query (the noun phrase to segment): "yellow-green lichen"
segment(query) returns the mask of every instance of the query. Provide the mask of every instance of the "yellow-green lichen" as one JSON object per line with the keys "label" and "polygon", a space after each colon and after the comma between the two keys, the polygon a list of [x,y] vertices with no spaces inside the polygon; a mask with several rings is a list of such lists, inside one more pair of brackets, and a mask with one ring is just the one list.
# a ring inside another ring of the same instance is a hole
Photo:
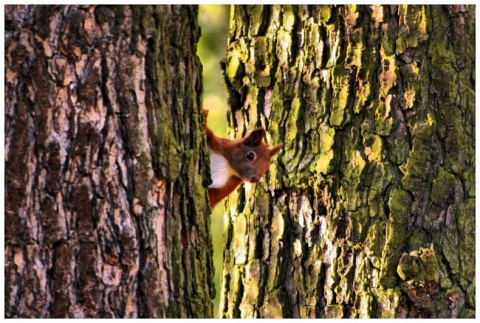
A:
{"label": "yellow-green lichen", "polygon": [[346,109],[348,101],[349,95],[349,75],[347,70],[345,70],[343,66],[338,66],[333,69],[332,79],[333,95],[333,99],[331,105],[330,125],[335,126],[340,126],[344,124],[345,120]]}
{"label": "yellow-green lichen", "polygon": [[268,62],[268,58],[269,52],[267,37],[262,37],[258,36],[260,37],[255,37],[253,41],[254,51],[254,62],[256,70],[260,69],[260,71],[264,69]]}
{"label": "yellow-green lichen", "polygon": [[469,198],[466,202],[460,205],[457,212],[458,230],[461,234],[462,238],[459,243],[460,248],[458,249],[461,269],[460,274],[460,285],[464,288],[475,282],[475,256],[474,258],[476,248],[475,237],[475,198]]}
{"label": "yellow-green lichen", "polygon": [[282,24],[284,29],[288,32],[292,31],[293,27],[295,23],[295,15],[293,11],[293,9],[291,5],[285,5],[282,7],[283,11],[283,22]]}
{"label": "yellow-green lichen", "polygon": [[291,34],[283,30],[279,30],[277,34],[276,52],[276,56],[277,56],[279,66],[288,66],[289,60],[290,58],[292,41]]}
{"label": "yellow-green lichen", "polygon": [[452,51],[447,49],[444,42],[440,42],[435,44],[430,53],[432,57],[431,65],[436,67],[430,70],[430,77],[432,78],[432,82],[435,86],[436,91],[442,94],[442,104],[448,105],[452,105],[456,103],[458,95],[458,87],[457,74],[453,65],[455,61],[455,57]]}
{"label": "yellow-green lichen", "polygon": [[429,248],[419,248],[418,250],[414,250],[409,253],[404,253],[400,259],[397,269],[398,276],[403,280],[402,287],[407,293],[413,293],[417,289],[429,288],[427,286],[437,286],[440,280],[442,273],[432,244]]}
{"label": "yellow-green lichen", "polygon": [[419,87],[421,83],[420,73],[420,69],[417,64],[417,62],[412,62],[414,63],[402,65],[399,69],[403,79],[406,86],[403,95],[400,99],[403,103],[406,109],[410,109],[413,108],[419,92]]}
{"label": "yellow-green lichen", "polygon": [[235,51],[230,51],[228,57],[225,71],[228,78],[231,79],[235,78],[237,74],[238,69],[240,65],[239,53]]}
{"label": "yellow-green lichen", "polygon": [[383,198],[384,194],[388,193],[386,188],[392,181],[393,177],[390,165],[381,163],[376,163],[373,167],[373,177],[371,172],[365,176],[372,177],[371,186],[368,196],[368,202],[370,214],[370,217],[379,217],[383,218],[386,214],[385,213],[385,209],[383,205]]}
{"label": "yellow-green lichen", "polygon": [[347,229],[348,236],[351,241],[356,242],[364,241],[366,237],[369,230],[370,218],[367,208],[361,208],[355,211],[351,211],[349,214],[350,221],[349,226]]}
{"label": "yellow-green lichen", "polygon": [[281,318],[285,317],[283,308],[282,304],[285,304],[286,302],[285,298],[288,297],[282,291],[278,289],[273,290],[269,291],[265,298],[265,300],[260,310],[262,317],[275,318]]}
{"label": "yellow-green lichen", "polygon": [[396,268],[401,255],[401,251],[404,246],[407,233],[405,229],[407,220],[410,215],[412,199],[406,191],[399,189],[394,189],[391,194],[388,204],[389,210],[390,210],[386,230],[386,240],[385,247],[382,253],[381,282],[384,287],[390,288],[396,286]]}
{"label": "yellow-green lichen", "polygon": [[156,130],[154,152],[152,154],[152,158],[155,164],[159,165],[162,176],[171,181],[175,181],[179,177],[183,162],[183,148],[176,139],[172,131],[172,123],[171,116],[168,109],[158,109],[158,123],[154,123]]}
{"label": "yellow-green lichen", "polygon": [[432,183],[432,188],[430,193],[431,201],[437,205],[442,206],[446,206],[447,203],[451,198],[456,186],[455,183],[455,176],[447,171],[442,167],[438,167],[437,175]]}
{"label": "yellow-green lichen", "polygon": [[[269,269],[267,282],[266,283],[266,289],[269,291],[274,290],[277,284],[280,273],[279,263],[280,261],[279,254],[281,247],[276,243],[270,247],[270,262],[271,266],[268,266]],[[279,212],[273,214],[270,231],[271,232],[270,241],[280,241],[283,236],[285,228],[285,221],[283,215],[287,211],[285,205],[277,205]]]}
{"label": "yellow-green lichen", "polygon": [[420,281],[423,283],[425,278],[425,274],[423,270],[423,267],[418,257],[410,255],[411,254],[404,253],[400,259],[397,268],[397,272],[400,278],[405,281],[415,280],[416,282]]}
{"label": "yellow-green lichen", "polygon": [[426,183],[426,178],[430,170],[427,166],[431,159],[431,156],[434,151],[432,149],[432,138],[434,135],[434,128],[427,123],[417,123],[414,127],[412,133],[412,150],[404,168],[405,175],[402,180],[402,185],[406,190],[415,191],[422,188]]}
{"label": "yellow-green lichen", "polygon": [[365,242],[366,247],[364,251],[368,257],[373,267],[379,269],[381,266],[381,260],[380,256],[385,245],[385,229],[386,225],[383,219],[376,218],[371,221],[369,230]]}
{"label": "yellow-green lichen", "polygon": [[356,25],[358,17],[359,17],[359,13],[357,10],[357,5],[345,5],[346,12],[345,13],[345,25],[348,27],[352,27]]}
{"label": "yellow-green lichen", "polygon": [[356,210],[360,208],[364,202],[364,196],[359,190],[361,187],[361,182],[357,180],[361,177],[367,162],[363,158],[361,152],[357,150],[353,150],[346,156],[348,163],[343,170],[344,176],[342,180],[342,186],[339,191],[342,192],[346,195],[343,198],[346,204],[346,208],[351,211]]}
{"label": "yellow-green lichen", "polygon": [[371,84],[369,81],[371,70],[362,66],[357,74],[357,78],[358,86],[355,90],[355,97],[353,111],[358,114],[366,109],[365,105],[371,93]]}
{"label": "yellow-green lichen", "polygon": [[418,47],[420,43],[428,39],[425,7],[423,6],[401,5],[398,8],[399,22],[398,37],[396,40],[396,54],[402,54],[409,48],[414,48]]}
{"label": "yellow-green lichen", "polygon": [[347,49],[347,57],[346,61],[347,61],[349,66],[355,66],[359,69],[362,65],[362,56],[364,49],[364,45],[362,41],[363,34],[361,29],[356,29],[351,33]]}
{"label": "yellow-green lichen", "polygon": [[262,16],[264,8],[264,6],[262,5],[255,5],[254,7],[253,5],[251,10],[249,10],[250,20],[249,33],[248,33],[250,37],[253,37],[258,35],[260,27],[262,23]]}
{"label": "yellow-green lichen", "polygon": [[429,248],[420,248],[418,254],[419,257],[422,262],[425,272],[425,277],[427,282],[433,282],[438,283],[440,276],[440,269],[436,255],[432,244]]}
{"label": "yellow-green lichen", "polygon": [[379,76],[379,93],[375,115],[375,126],[377,134],[385,136],[390,134],[393,124],[393,119],[391,114],[392,110],[391,104],[393,96],[390,93],[391,89],[397,84],[397,76],[396,59],[395,55],[388,56],[383,49],[381,49],[382,63],[382,69]]}
{"label": "yellow-green lichen", "polygon": [[329,20],[331,16],[331,6],[325,5],[321,5],[320,7],[319,5],[318,19],[320,23],[326,24]]}

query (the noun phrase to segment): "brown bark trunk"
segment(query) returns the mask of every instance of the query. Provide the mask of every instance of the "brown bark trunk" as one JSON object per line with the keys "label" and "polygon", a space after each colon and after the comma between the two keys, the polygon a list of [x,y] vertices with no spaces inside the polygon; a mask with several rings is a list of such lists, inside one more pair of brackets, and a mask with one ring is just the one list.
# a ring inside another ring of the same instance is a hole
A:
{"label": "brown bark trunk", "polygon": [[6,161],[5,226],[5,317],[211,317],[213,309],[211,300],[214,296],[212,255],[208,199],[204,184],[208,184],[205,137],[203,133],[200,98],[201,92],[201,66],[195,52],[199,35],[196,6],[9,6],[5,6],[5,157]]}
{"label": "brown bark trunk", "polygon": [[229,317],[475,317],[475,124],[475,6],[290,6],[234,6],[226,62],[225,77],[229,91],[230,126],[241,134],[259,125],[266,126],[272,143],[285,142],[284,148],[262,183],[242,189],[229,200],[222,287],[221,316]]}

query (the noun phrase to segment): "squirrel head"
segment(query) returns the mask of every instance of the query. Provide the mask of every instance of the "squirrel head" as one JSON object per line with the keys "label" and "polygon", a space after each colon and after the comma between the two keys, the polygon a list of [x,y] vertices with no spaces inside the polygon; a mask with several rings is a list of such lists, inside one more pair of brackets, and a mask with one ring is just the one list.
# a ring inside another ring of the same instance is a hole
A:
{"label": "squirrel head", "polygon": [[242,180],[253,183],[257,183],[269,169],[271,157],[277,153],[282,148],[282,144],[275,146],[272,148],[267,147],[263,141],[266,133],[265,128],[259,128],[248,134],[248,135],[231,146],[231,150],[227,157],[231,166]]}

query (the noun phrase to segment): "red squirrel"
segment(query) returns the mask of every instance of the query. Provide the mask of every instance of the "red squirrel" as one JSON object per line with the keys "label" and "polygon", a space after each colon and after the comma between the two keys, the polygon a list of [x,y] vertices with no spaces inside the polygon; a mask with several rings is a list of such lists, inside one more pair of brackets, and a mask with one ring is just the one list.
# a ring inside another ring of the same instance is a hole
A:
{"label": "red squirrel", "polygon": [[243,181],[254,183],[259,182],[262,176],[267,172],[270,165],[270,158],[274,155],[284,146],[280,144],[270,149],[262,141],[266,133],[265,128],[260,128],[256,129],[243,138],[238,140],[231,140],[217,137],[207,126],[206,121],[208,114],[208,110],[203,110],[204,124],[206,131],[208,148],[209,146],[211,175],[213,183],[208,188],[208,193],[211,206],[212,209],[223,199],[239,186]]}

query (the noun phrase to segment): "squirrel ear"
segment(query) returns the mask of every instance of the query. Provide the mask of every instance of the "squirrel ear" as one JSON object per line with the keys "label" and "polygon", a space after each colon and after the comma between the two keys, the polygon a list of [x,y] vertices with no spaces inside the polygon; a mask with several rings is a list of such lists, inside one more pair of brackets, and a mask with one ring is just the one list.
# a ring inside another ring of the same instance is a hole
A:
{"label": "squirrel ear", "polygon": [[243,143],[245,144],[243,145],[254,147],[260,145],[264,137],[266,132],[264,128],[259,128],[253,131],[245,137]]}
{"label": "squirrel ear", "polygon": [[270,150],[270,156],[272,156],[276,154],[283,146],[283,144],[280,144],[276,146],[271,149]]}
{"label": "squirrel ear", "polygon": [[203,122],[204,128],[207,124],[207,119],[209,111],[209,110],[204,109],[202,110],[203,118]]}

